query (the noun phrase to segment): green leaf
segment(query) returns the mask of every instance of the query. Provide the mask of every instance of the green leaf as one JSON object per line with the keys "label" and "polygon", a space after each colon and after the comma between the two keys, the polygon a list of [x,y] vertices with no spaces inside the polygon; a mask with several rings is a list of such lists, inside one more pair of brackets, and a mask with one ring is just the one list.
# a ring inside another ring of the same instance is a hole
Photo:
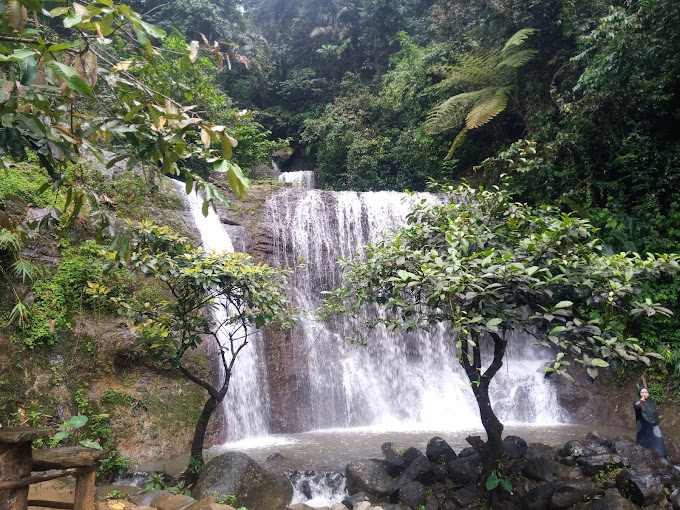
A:
{"label": "green leaf", "polygon": [[141,21],[140,23],[143,29],[150,35],[154,37],[162,39],[166,37],[167,33],[163,30],[151,24]]}
{"label": "green leaf", "polygon": [[103,450],[102,446],[97,442],[87,439],[86,439],[79,441],[80,445],[87,448],[91,448],[99,450]]}
{"label": "green leaf", "polygon": [[493,473],[487,478],[485,486],[488,491],[494,490],[499,484],[501,480],[496,476],[497,475]]}
{"label": "green leaf", "polygon": [[59,430],[63,430],[71,427],[75,428],[79,428],[86,424],[88,420],[87,416],[81,415],[77,415],[70,418],[70,419],[59,427]]}
{"label": "green leaf", "polygon": [[566,300],[565,301],[561,301],[558,303],[553,307],[554,309],[567,308],[572,306],[573,304],[573,302]]}
{"label": "green leaf", "polygon": [[549,335],[555,335],[558,333],[560,333],[566,331],[566,327],[562,326],[556,326],[550,330]]}
{"label": "green leaf", "polygon": [[71,14],[64,19],[63,24],[65,28],[70,28],[82,22],[83,18],[83,15],[75,14]]}
{"label": "green leaf", "polygon": [[75,70],[59,62],[53,61],[46,63],[53,71],[63,79],[72,90],[87,96],[92,96],[92,90],[85,80],[83,80]]}
{"label": "green leaf", "polygon": [[506,491],[509,493],[512,493],[512,485],[510,481],[506,479],[501,479],[500,482],[501,487]]}
{"label": "green leaf", "polygon": [[604,368],[609,367],[609,363],[604,360],[600,358],[594,358],[590,363],[591,366],[596,367],[602,367]]}
{"label": "green leaf", "polygon": [[487,321],[487,326],[497,326],[502,323],[502,319],[500,318],[494,318]]}
{"label": "green leaf", "polygon": [[36,75],[37,66],[36,59],[32,56],[27,58],[19,61],[19,67],[22,73],[20,83],[25,86],[31,85],[35,81]]}

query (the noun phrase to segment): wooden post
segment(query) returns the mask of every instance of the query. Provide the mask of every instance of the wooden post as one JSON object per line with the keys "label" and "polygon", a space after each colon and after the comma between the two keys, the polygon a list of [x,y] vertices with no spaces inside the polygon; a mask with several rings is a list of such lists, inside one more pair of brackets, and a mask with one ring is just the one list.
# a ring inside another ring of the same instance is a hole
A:
{"label": "wooden post", "polygon": [[77,469],[76,476],[76,480],[73,510],[94,510],[95,506],[95,487],[97,466],[89,466],[87,467],[82,467]]}
{"label": "wooden post", "polygon": [[[55,434],[53,429],[34,429],[22,427],[7,427],[0,429],[0,481],[17,481],[31,476],[32,464],[32,453],[31,442],[36,439],[45,439]],[[0,491],[0,508],[4,510],[26,510],[29,486],[22,486]]]}

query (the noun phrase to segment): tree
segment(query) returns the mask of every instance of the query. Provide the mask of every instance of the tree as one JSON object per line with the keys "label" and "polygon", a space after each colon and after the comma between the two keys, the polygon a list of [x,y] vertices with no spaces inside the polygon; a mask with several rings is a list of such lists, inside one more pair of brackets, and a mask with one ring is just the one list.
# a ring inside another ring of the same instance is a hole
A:
{"label": "tree", "polygon": [[[83,163],[85,151],[102,160],[101,144],[108,146],[118,154],[108,165],[127,159],[128,169],[138,164],[146,165],[150,179],[159,174],[185,175],[188,193],[192,189],[204,191],[205,213],[214,198],[227,201],[217,190],[186,168],[180,169],[177,163],[190,157],[214,161],[216,170],[227,172],[232,188],[237,195],[243,195],[249,184],[238,166],[229,161],[237,141],[227,133],[227,127],[205,119],[190,106],[177,101],[137,77],[138,68],[164,60],[163,49],[152,46],[151,41],[165,38],[164,31],[146,22],[127,5],[114,4],[112,0],[99,0],[86,4],[77,3],[52,9],[43,20],[43,2],[39,0],[3,0],[0,4],[3,20],[0,26],[0,64],[2,92],[0,110],[3,121],[0,130],[0,170],[10,172],[15,161],[27,158],[26,148],[36,153],[53,182],[44,184],[64,191],[65,204],[52,207],[43,222],[59,222],[62,213],[68,213],[71,223],[87,208],[103,227],[108,225],[108,218],[98,207],[98,197],[65,172],[66,165]],[[195,59],[200,48],[198,43],[183,48],[179,53]],[[219,64],[228,57],[214,44],[209,50]],[[133,54],[120,62],[117,53],[121,46]],[[176,47],[171,53],[173,60],[177,54]],[[32,20],[28,20],[29,11],[33,12]]]}
{"label": "tree", "polygon": [[[209,396],[198,420],[192,442],[190,467],[185,476],[187,483],[194,483],[204,463],[202,454],[204,438],[209,421],[214,411],[226,397],[234,365],[239,354],[248,344],[253,331],[273,322],[279,322],[285,327],[291,325],[292,315],[284,292],[289,271],[255,263],[248,254],[207,252],[192,247],[185,238],[173,233],[168,227],[160,227],[145,221],[132,228],[136,238],[129,264],[143,274],[159,279],[167,289],[171,298],[154,303],[115,298],[122,310],[135,319],[139,342],[145,346],[153,359],[169,364],[188,379],[206,390]],[[219,353],[219,360],[224,372],[222,380],[217,385],[200,373],[192,372],[185,362],[186,353],[197,348],[204,341],[213,343]]]}
{"label": "tree", "polygon": [[518,98],[514,96],[516,90],[518,69],[530,61],[536,51],[522,47],[529,36],[537,30],[528,28],[519,31],[510,37],[501,51],[469,53],[461,57],[461,65],[453,67],[448,76],[437,86],[449,88],[465,83],[481,87],[473,91],[460,93],[451,97],[431,110],[425,127],[430,134],[436,134],[458,126],[464,121],[465,125],[453,141],[445,159],[450,159],[453,153],[463,140],[469,130],[476,129],[486,124],[507,108],[508,102],[512,101],[515,110],[520,112],[520,103]]}
{"label": "tree", "polygon": [[[440,323],[446,323],[477,402],[487,439],[484,443],[478,436],[467,439],[481,453],[484,475],[488,477],[498,470],[503,453],[502,434],[503,426],[493,411],[488,390],[492,379],[502,366],[510,331],[524,331],[536,337],[536,341],[557,351],[556,361],[545,372],[567,376],[568,357],[572,356],[595,378],[599,367],[608,367],[614,360],[650,362],[649,356],[660,357],[655,353],[645,353],[635,338],[629,338],[621,328],[620,316],[630,313],[639,316],[672,313],[650,302],[635,303],[635,293],[640,282],[665,272],[678,273],[678,255],[648,255],[645,259],[631,252],[607,256],[590,223],[546,206],[535,208],[511,201],[511,197],[503,190],[484,191],[462,186],[456,189],[448,188],[445,203],[429,207],[425,200],[408,215],[408,224],[374,244],[366,246],[365,256],[340,261],[346,278],[342,287],[332,292],[320,311],[324,319],[336,313],[359,314],[366,304],[377,304],[386,314],[369,318],[365,325],[370,328],[380,325],[395,329],[429,328]],[[493,359],[483,360],[482,342],[489,342],[493,347]]]}

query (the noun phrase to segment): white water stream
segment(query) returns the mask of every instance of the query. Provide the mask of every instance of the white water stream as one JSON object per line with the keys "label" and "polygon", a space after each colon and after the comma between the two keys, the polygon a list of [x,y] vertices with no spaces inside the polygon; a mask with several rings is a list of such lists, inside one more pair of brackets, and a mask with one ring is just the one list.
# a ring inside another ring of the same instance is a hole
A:
{"label": "white water stream", "polygon": [[[292,335],[300,345],[296,370],[306,377],[310,396],[304,407],[308,429],[321,429],[343,427],[378,426],[388,430],[463,430],[481,425],[475,400],[466,377],[456,359],[454,347],[444,326],[433,327],[430,331],[398,334],[379,327],[367,336],[367,346],[353,345],[345,341],[347,337],[360,331],[360,321],[344,317],[322,324],[309,317],[302,319]],[[356,193],[292,189],[272,197],[267,202],[264,224],[268,226],[274,247],[274,263],[281,265],[293,265],[300,256],[306,265],[297,270],[290,293],[295,304],[302,309],[313,311],[321,303],[321,291],[332,289],[341,284],[342,276],[335,262],[340,257],[349,257],[359,252],[364,244],[377,240],[380,235],[403,223],[413,201],[438,201],[435,196],[423,194],[410,197],[394,192]],[[512,335],[504,366],[494,380],[490,389],[494,409],[504,423],[553,424],[562,420],[553,388],[537,370],[550,358],[550,354],[533,346],[530,338]]]}
{"label": "white water stream", "polygon": [[[266,380],[265,366],[262,360],[262,345],[260,333],[252,331],[249,335],[249,344],[240,353],[234,367],[227,396],[223,403],[227,424],[227,435],[230,442],[246,438],[265,436],[269,430],[269,397],[266,384],[261,383]],[[186,203],[200,236],[202,245],[205,250],[223,251],[232,253],[234,249],[230,238],[214,211],[210,209],[207,217],[202,215],[203,199],[194,192],[186,197]],[[224,320],[224,308],[215,311],[217,324]],[[226,336],[222,335],[220,340],[226,340]],[[223,381],[224,374],[219,374]]]}

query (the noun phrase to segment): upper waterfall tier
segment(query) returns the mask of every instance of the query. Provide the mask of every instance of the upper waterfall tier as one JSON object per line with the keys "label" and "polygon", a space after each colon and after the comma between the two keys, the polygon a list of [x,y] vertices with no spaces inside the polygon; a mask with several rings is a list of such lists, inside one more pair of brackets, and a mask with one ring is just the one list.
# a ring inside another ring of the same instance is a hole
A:
{"label": "upper waterfall tier", "polygon": [[[411,196],[394,192],[365,193],[291,189],[268,199],[263,224],[272,247],[272,263],[293,266],[301,256],[304,266],[296,270],[289,292],[296,305],[309,313],[277,348],[277,359],[269,367],[277,372],[271,400],[280,430],[310,429],[375,425],[396,428],[424,428],[442,430],[457,430],[478,427],[480,423],[476,404],[468,380],[457,361],[454,344],[446,327],[440,324],[427,332],[400,334],[379,328],[366,335],[367,346],[349,344],[345,338],[360,332],[360,321],[343,316],[323,325],[310,317],[321,302],[321,292],[339,286],[343,278],[336,262],[339,257],[350,257],[360,252],[364,244],[377,240],[379,236],[404,223],[410,204],[417,200],[437,201],[437,197],[425,194]],[[533,346],[530,339],[516,333],[510,343],[505,365],[492,383],[491,398],[498,416],[505,422],[543,423],[560,421],[561,417],[553,389],[538,370],[550,355]]]}
{"label": "upper waterfall tier", "polygon": [[282,172],[279,176],[279,181],[288,183],[292,183],[298,185],[303,188],[311,189],[316,188],[316,180],[314,171],[293,171],[289,172]]}

